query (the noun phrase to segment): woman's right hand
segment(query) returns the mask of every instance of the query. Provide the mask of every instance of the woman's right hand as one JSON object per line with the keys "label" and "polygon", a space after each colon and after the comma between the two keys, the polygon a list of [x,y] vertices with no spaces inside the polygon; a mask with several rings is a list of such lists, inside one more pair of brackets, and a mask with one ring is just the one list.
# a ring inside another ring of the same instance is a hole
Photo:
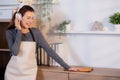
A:
{"label": "woman's right hand", "polygon": [[15,25],[16,29],[21,30],[20,20],[19,20],[17,16],[15,16]]}
{"label": "woman's right hand", "polygon": [[93,68],[91,67],[71,67],[70,66],[69,71],[80,72],[89,72],[93,71]]}

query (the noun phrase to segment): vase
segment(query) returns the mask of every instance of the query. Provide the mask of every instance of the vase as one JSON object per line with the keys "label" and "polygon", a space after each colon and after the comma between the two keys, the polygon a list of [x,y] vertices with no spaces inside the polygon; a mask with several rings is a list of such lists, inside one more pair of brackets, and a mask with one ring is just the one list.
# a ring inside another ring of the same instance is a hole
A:
{"label": "vase", "polygon": [[115,31],[120,31],[120,24],[113,25],[115,26]]}
{"label": "vase", "polygon": [[69,33],[73,31],[73,28],[71,24],[67,24],[66,27],[66,32]]}

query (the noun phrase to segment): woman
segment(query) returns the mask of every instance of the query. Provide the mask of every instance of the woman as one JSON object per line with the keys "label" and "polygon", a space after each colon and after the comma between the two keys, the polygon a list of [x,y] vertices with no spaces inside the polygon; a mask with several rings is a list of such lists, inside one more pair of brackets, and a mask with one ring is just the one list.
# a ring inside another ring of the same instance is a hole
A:
{"label": "woman", "polygon": [[[36,49],[40,47],[42,47],[47,53],[50,56],[62,66],[67,70],[72,70],[76,71],[80,69],[78,68],[73,68],[68,65],[56,54],[54,50],[52,50],[48,44],[39,30],[35,28],[32,28],[31,25],[33,22],[35,14],[34,10],[31,6],[25,5],[21,8],[20,8],[18,12],[14,14],[12,19],[11,22],[10,26],[6,32],[6,34],[8,45],[10,50],[11,58],[7,66],[5,73],[5,80],[36,80],[37,70],[37,64],[35,54]],[[16,14],[20,13],[22,17],[20,20],[20,16],[16,15]],[[81,68],[80,70],[82,70]]]}

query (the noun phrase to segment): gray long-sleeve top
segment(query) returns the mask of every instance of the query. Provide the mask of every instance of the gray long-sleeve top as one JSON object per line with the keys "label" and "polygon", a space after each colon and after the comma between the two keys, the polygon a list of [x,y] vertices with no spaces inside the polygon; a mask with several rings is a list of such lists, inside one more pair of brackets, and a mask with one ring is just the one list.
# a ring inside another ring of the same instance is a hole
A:
{"label": "gray long-sleeve top", "polygon": [[[14,28],[12,29],[8,29],[6,32],[6,36],[8,44],[10,50],[10,54],[13,55],[17,56],[19,50],[20,42],[23,41],[31,41],[32,40],[33,42],[33,39],[29,31],[27,34],[22,34],[21,31]],[[66,64],[63,60],[63,59],[60,58],[56,53],[49,45],[44,38],[42,34],[38,29],[34,28],[30,28],[32,32],[35,39],[36,45],[37,43],[37,48],[40,47],[42,47],[46,52],[49,56],[50,56],[57,62],[66,69],[69,69],[70,67],[70,66]]]}

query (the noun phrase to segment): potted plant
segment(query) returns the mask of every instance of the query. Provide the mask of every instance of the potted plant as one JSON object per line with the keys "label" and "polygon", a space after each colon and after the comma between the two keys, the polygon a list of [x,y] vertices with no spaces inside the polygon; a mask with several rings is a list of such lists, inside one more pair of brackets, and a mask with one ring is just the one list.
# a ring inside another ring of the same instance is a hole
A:
{"label": "potted plant", "polygon": [[119,30],[120,32],[120,12],[117,12],[115,13],[108,18],[110,18],[109,22],[115,25],[115,29],[118,31]]}
{"label": "potted plant", "polygon": [[67,21],[65,20],[61,23],[60,24],[58,27],[59,34],[60,33],[65,33],[67,28],[66,29],[67,26],[70,22],[70,20]]}

